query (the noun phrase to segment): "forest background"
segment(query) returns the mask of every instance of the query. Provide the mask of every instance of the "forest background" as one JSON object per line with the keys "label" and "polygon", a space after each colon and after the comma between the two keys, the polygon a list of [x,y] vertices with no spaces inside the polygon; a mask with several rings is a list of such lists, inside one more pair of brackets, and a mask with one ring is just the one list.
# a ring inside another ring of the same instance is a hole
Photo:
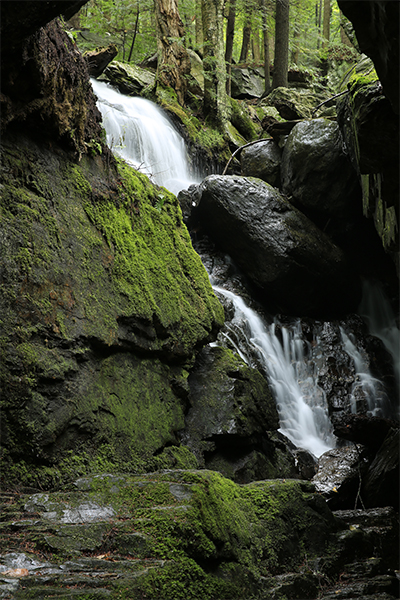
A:
{"label": "forest background", "polygon": [[191,68],[186,50],[194,50],[203,60],[205,82],[204,99],[204,116],[214,115],[217,123],[224,119],[224,107],[230,104],[224,101],[224,94],[230,95],[230,74],[232,65],[248,65],[265,67],[265,94],[276,87],[287,86],[287,74],[290,69],[308,71],[310,75],[326,61],[353,62],[359,55],[351,23],[344,17],[335,0],[178,0],[157,0],[90,0],[70,21],[75,38],[82,51],[91,50],[97,45],[102,47],[107,42],[118,47],[117,60],[140,65],[146,59],[158,53],[157,77],[160,82],[175,89],[180,105],[185,103],[186,81]]}

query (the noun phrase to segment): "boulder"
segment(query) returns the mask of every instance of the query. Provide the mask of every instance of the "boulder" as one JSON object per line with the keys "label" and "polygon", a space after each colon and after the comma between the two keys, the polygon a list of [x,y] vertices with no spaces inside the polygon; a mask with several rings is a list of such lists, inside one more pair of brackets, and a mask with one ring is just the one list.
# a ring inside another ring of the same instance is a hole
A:
{"label": "boulder", "polygon": [[139,95],[145,87],[153,85],[155,80],[155,74],[150,71],[131,64],[122,63],[118,61],[113,61],[104,71],[100,79],[116,87],[121,93],[129,95]]}
{"label": "boulder", "polygon": [[352,445],[341,448],[336,448],[324,453],[319,459],[318,470],[312,481],[315,486],[317,491],[322,494],[331,510],[355,508],[360,500],[359,493],[361,489],[362,478],[366,470],[369,460],[369,455],[361,445]]}
{"label": "boulder", "polygon": [[186,49],[190,60],[191,66],[190,73],[197,85],[198,86],[191,85],[191,91],[200,95],[204,92],[204,83],[203,64],[202,60],[198,54],[190,49]]}
{"label": "boulder", "polygon": [[334,428],[334,434],[339,438],[365,445],[370,449],[376,450],[381,446],[389,431],[398,425],[395,421],[388,419],[362,414],[342,414],[333,416],[332,421]]}
{"label": "boulder", "polygon": [[233,98],[238,99],[247,99],[260,98],[265,90],[264,78],[260,76],[260,73],[250,67],[244,67],[233,66],[231,73],[231,93]]}
{"label": "boulder", "polygon": [[307,452],[297,456],[295,447],[283,436],[276,431],[279,426],[279,421],[275,403],[266,380],[257,369],[247,366],[238,355],[226,348],[207,346],[201,351],[188,378],[190,407],[185,419],[185,429],[180,433],[181,440],[195,455],[200,466],[215,470],[239,483],[247,483],[254,480],[274,478],[298,478],[311,473],[312,466]]}
{"label": "boulder", "polygon": [[315,93],[307,89],[295,89],[282,87],[278,87],[273,90],[262,100],[261,105],[272,106],[277,109],[281,117],[287,120],[306,119],[311,118],[313,109],[318,105],[321,100],[317,97]]}
{"label": "boulder", "polygon": [[118,55],[118,49],[113,43],[107,47],[94,50],[86,52],[84,56],[88,66],[88,71],[90,76],[96,78],[100,76],[103,72],[109,63]]}
{"label": "boulder", "polygon": [[280,183],[280,173],[281,151],[276,143],[270,139],[266,139],[243,149],[240,155],[241,168],[243,176],[247,176],[259,178],[273,186],[278,187]]}
{"label": "boulder", "polygon": [[281,174],[283,192],[293,197],[294,204],[305,210],[310,210],[328,217],[340,217],[344,219],[355,212],[357,207],[359,185],[356,173],[348,157],[344,151],[343,141],[338,124],[321,118],[298,123],[291,132],[286,142],[282,157]]}
{"label": "boulder", "polygon": [[258,291],[262,300],[270,306],[273,301],[284,310],[299,315],[341,314],[350,310],[359,302],[359,283],[349,267],[342,251],[304,215],[296,209],[274,188],[261,180],[236,176],[225,176],[211,175],[200,184],[197,195],[200,200],[197,209],[197,215],[204,227],[223,250],[227,251]]}

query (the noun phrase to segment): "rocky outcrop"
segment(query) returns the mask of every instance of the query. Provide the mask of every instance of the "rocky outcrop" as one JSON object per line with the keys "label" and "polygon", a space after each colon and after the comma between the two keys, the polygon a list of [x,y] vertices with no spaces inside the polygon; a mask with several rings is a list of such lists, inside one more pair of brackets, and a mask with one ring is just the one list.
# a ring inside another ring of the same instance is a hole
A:
{"label": "rocky outcrop", "polygon": [[383,86],[385,94],[389,100],[395,113],[399,115],[399,3],[385,0],[361,1],[338,0],[338,5],[348,19],[352,22],[361,51],[368,55],[374,62],[379,78]]}
{"label": "rocky outcrop", "polygon": [[197,216],[205,228],[224,250],[228,252],[254,285],[267,305],[274,302],[293,314],[313,315],[346,312],[359,301],[359,291],[357,279],[348,267],[344,254],[310,221],[296,209],[273,188],[260,180],[233,176],[208,176],[199,187],[197,194],[198,201]]}
{"label": "rocky outcrop", "polygon": [[3,327],[2,394],[2,445],[14,459],[57,463],[67,450],[76,451],[83,446],[88,453],[106,442],[112,455],[145,462],[168,444],[177,443],[176,432],[183,428],[187,391],[186,377],[195,351],[214,336],[223,319],[223,309],[213,293],[200,259],[194,252],[175,197],[163,190],[161,206],[158,191],[144,176],[121,164],[117,170],[100,159],[89,158],[76,165],[58,147],[57,154],[23,137],[3,136],[2,219],[2,260],[1,299]]}
{"label": "rocky outcrop", "polygon": [[359,202],[359,185],[356,173],[348,157],[343,150],[343,139],[337,123],[321,119],[299,122],[291,132],[283,149],[281,169],[282,191],[293,198],[293,203],[302,210],[308,210],[326,217],[341,217],[344,221],[356,213]]}
{"label": "rocky outcrop", "polygon": [[398,201],[399,123],[398,116],[394,113],[388,100],[382,93],[382,88],[379,82],[360,77],[349,83],[349,94],[338,104],[338,120],[349,155],[357,172],[362,187],[363,205],[363,212],[366,217],[372,218],[377,232],[381,239],[383,247],[392,257],[399,272],[399,212]]}
{"label": "rocky outcrop", "polygon": [[[102,474],[77,480],[69,492],[25,494],[20,497],[10,495],[2,519],[3,524],[0,545],[0,583],[2,592],[9,598],[39,598],[53,594],[67,599],[70,593],[100,598],[126,596],[133,600],[147,596],[153,599],[173,600],[227,598],[246,600],[263,598],[282,581],[284,573],[297,571],[296,595],[300,593],[308,576],[316,590],[319,576],[311,576],[301,564],[310,555],[321,555],[329,535],[336,530],[335,520],[322,499],[307,481],[264,481],[240,486],[211,471],[180,470],[148,474],[143,476]],[[35,552],[29,551],[34,541]]]}
{"label": "rocky outcrop", "polygon": [[199,355],[188,379],[190,408],[185,418],[185,428],[181,435],[182,440],[193,452],[198,460],[199,465],[215,470],[239,483],[245,483],[261,479],[299,477],[299,470],[295,468],[295,457],[285,445],[283,440],[276,439],[276,431],[279,426],[278,414],[267,381],[257,370],[246,365],[238,356],[226,348],[207,346]]}

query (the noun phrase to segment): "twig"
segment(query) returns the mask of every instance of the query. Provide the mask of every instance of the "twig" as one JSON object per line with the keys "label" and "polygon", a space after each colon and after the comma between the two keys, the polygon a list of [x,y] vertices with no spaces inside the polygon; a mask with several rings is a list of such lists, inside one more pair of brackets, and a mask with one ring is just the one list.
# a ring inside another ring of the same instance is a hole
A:
{"label": "twig", "polygon": [[266,141],[271,141],[272,138],[262,138],[264,139],[259,139],[248,143],[240,147],[236,150],[234,152],[226,165],[222,175],[226,175],[227,170],[233,158],[245,148],[255,144],[258,143]]}
{"label": "twig", "polygon": [[344,91],[339,93],[322,102],[313,110],[312,114],[312,118],[313,118],[315,113],[320,107],[334,99],[335,99],[345,94],[349,93],[348,89]]}

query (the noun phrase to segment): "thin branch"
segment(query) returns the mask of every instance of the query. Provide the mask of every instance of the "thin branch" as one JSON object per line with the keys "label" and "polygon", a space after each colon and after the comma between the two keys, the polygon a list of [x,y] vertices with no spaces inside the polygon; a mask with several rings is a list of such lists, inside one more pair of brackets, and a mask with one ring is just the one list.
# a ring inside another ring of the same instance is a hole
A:
{"label": "thin branch", "polygon": [[312,118],[313,118],[315,113],[320,107],[329,102],[332,100],[344,95],[345,94],[349,93],[348,89],[344,91],[339,93],[322,102],[313,110],[312,114]]}

